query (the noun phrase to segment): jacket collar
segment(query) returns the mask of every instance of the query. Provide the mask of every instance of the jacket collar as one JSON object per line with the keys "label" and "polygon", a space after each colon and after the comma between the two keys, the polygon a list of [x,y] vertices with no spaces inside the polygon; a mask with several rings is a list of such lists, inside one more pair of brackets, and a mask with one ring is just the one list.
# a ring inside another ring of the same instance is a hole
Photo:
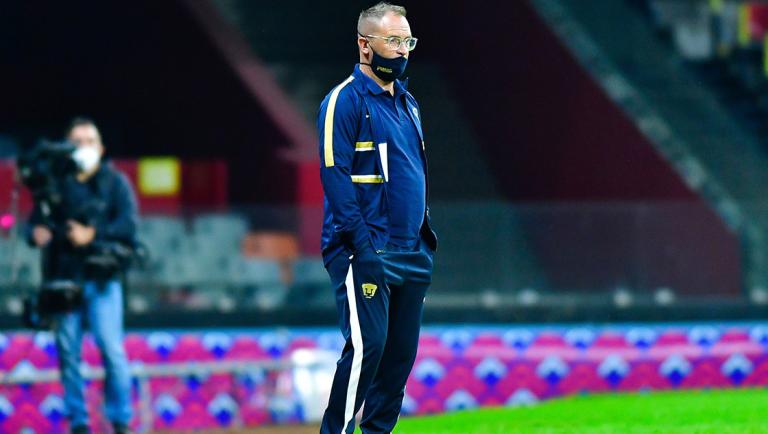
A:
{"label": "jacket collar", "polygon": [[[361,71],[360,64],[356,64],[352,74],[355,78],[356,81],[362,90],[366,90],[374,95],[378,95],[386,93],[388,92],[380,86],[371,78]],[[395,80],[394,84],[395,96],[398,96],[407,92],[408,80],[407,78],[403,80]]]}

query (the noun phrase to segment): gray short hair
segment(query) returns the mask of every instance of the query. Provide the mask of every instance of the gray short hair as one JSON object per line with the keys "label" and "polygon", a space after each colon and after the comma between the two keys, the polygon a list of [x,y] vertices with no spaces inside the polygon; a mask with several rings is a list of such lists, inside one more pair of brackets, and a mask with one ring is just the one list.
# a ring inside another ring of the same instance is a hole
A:
{"label": "gray short hair", "polygon": [[391,12],[397,15],[405,17],[407,13],[405,7],[391,4],[387,2],[382,1],[369,8],[365,9],[360,13],[357,25],[357,29],[358,33],[363,34],[363,26],[366,21],[371,22],[375,22],[381,20],[386,14]]}

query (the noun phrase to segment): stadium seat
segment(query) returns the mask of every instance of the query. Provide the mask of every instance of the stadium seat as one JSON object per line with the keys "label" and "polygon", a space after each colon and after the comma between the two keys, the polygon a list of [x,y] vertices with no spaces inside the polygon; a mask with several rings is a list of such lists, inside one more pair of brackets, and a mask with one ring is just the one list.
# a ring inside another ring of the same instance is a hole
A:
{"label": "stadium seat", "polygon": [[267,285],[281,283],[280,268],[278,263],[274,261],[239,257],[231,261],[229,265],[230,269],[230,276],[233,282],[240,285]]}
{"label": "stadium seat", "polygon": [[299,250],[298,241],[293,233],[265,231],[263,232],[254,232],[247,234],[242,244],[243,252],[246,257],[254,257],[267,258],[280,261],[292,261],[299,257]]}
{"label": "stadium seat", "polygon": [[291,287],[291,297],[303,300],[308,304],[317,305],[333,305],[333,298],[330,280],[321,258],[309,257],[301,257],[292,263],[293,283]]}
{"label": "stadium seat", "polygon": [[155,275],[161,284],[173,287],[193,286],[199,283],[201,274],[199,269],[196,263],[187,257],[181,256],[165,258],[160,264]]}
{"label": "stadium seat", "polygon": [[24,240],[19,240],[15,245],[8,239],[4,238],[0,238],[0,271],[0,285],[6,285],[11,283],[14,258],[17,266],[16,285],[33,286],[39,285],[41,279],[40,260],[40,250],[30,247]]}
{"label": "stadium seat", "polygon": [[330,285],[329,278],[321,258],[307,257],[302,257],[293,262],[293,267],[294,285],[321,285],[326,286]]}
{"label": "stadium seat", "polygon": [[220,255],[216,256],[210,255],[205,255],[201,256],[194,256],[189,259],[193,260],[200,273],[199,284],[204,288],[222,288],[234,286],[232,262],[237,261],[237,256],[227,255]]}
{"label": "stadium seat", "polygon": [[155,257],[166,253],[170,250],[178,250],[180,242],[187,236],[184,223],[181,219],[162,216],[148,216],[141,219],[138,229],[139,239],[146,244],[150,251],[150,256]]}
{"label": "stadium seat", "polygon": [[287,294],[287,287],[282,281],[280,264],[274,261],[239,257],[230,262],[230,276],[234,284],[243,290],[243,296],[258,308],[269,309],[283,304]]}
{"label": "stadium seat", "polygon": [[248,224],[246,219],[236,214],[206,214],[197,217],[194,219],[192,228],[195,235],[204,239],[215,238],[223,243],[231,243],[239,246],[248,229]]}

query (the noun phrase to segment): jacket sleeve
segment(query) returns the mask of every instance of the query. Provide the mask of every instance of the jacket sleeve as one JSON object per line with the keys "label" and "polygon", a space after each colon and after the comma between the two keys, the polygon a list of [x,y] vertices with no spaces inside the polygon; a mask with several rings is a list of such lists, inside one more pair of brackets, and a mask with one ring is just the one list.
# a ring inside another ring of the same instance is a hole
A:
{"label": "jacket sleeve", "polygon": [[359,252],[367,248],[373,248],[367,225],[363,218],[351,177],[355,148],[359,127],[360,104],[355,93],[350,89],[343,93],[338,87],[339,93],[335,89],[321,105],[318,118],[319,143],[320,141],[321,180],[328,205],[333,216],[334,231],[342,242],[354,252]]}
{"label": "jacket sleeve", "polygon": [[135,194],[127,178],[121,173],[115,173],[115,179],[110,194],[110,199],[114,212],[110,219],[104,222],[96,228],[96,236],[98,240],[107,241],[123,241],[132,243],[135,239],[138,217],[138,208]]}
{"label": "jacket sleeve", "polygon": [[33,231],[36,226],[41,225],[45,225],[42,211],[38,203],[35,203],[31,213],[28,221],[24,228],[24,237],[28,245],[32,247],[37,247],[33,238]]}

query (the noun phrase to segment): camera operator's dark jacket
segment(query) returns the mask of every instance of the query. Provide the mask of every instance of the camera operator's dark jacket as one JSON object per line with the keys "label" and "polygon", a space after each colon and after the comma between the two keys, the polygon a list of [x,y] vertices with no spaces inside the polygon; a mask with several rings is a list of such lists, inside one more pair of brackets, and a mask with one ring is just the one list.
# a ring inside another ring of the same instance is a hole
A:
{"label": "camera operator's dark jacket", "polygon": [[[135,245],[138,216],[137,204],[134,192],[127,178],[106,161],[102,161],[101,165],[97,172],[83,184],[71,176],[61,180],[62,205],[54,208],[49,218],[44,217],[40,204],[36,203],[29,221],[28,240],[33,246],[32,232],[35,225],[46,225],[52,230],[53,239],[43,250],[43,278],[48,279],[69,279],[78,281],[116,277],[120,270],[110,270],[106,276],[102,270],[94,270],[92,266],[87,266],[87,258],[117,243],[131,247]],[[93,243],[84,247],[74,247],[68,238],[68,220],[74,220],[86,225],[95,227],[95,238]]]}

